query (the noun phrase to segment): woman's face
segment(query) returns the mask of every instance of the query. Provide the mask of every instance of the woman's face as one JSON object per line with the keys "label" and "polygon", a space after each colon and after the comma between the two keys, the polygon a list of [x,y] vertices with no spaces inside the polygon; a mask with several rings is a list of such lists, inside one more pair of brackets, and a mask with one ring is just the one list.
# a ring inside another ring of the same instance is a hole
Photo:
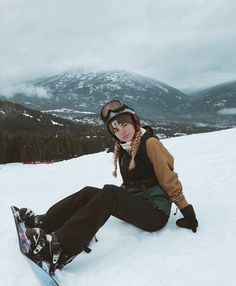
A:
{"label": "woman's face", "polygon": [[122,123],[115,126],[117,127],[113,129],[114,131],[115,136],[122,142],[128,142],[132,140],[135,134],[135,126],[130,123]]}

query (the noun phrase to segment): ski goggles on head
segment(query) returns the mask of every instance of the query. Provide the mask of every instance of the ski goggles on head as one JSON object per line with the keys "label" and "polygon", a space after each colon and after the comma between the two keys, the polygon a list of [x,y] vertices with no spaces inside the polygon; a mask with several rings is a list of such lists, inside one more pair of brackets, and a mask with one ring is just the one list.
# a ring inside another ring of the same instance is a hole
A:
{"label": "ski goggles on head", "polygon": [[122,103],[122,102],[118,100],[114,100],[109,102],[101,109],[101,111],[100,116],[104,123],[108,123],[111,119],[119,115],[119,114],[126,113],[124,112],[135,114],[135,111],[128,106]]}

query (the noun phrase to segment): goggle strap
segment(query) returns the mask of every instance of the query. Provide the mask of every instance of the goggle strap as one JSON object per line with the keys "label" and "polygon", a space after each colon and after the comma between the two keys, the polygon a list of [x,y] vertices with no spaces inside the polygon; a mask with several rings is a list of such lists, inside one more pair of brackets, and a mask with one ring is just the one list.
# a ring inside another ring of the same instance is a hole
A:
{"label": "goggle strap", "polygon": [[110,111],[108,114],[108,118],[106,120],[106,124],[107,124],[114,118],[121,114],[126,113],[130,113],[134,115],[135,115],[135,111],[129,108],[123,108],[117,111],[113,110],[115,111]]}

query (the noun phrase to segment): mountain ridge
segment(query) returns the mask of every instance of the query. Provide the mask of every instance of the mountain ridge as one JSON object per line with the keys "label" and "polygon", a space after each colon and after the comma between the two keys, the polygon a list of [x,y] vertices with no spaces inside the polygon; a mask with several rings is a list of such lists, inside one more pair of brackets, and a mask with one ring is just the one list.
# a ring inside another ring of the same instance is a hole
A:
{"label": "mountain ridge", "polygon": [[[115,98],[120,99],[128,104],[132,105],[144,118],[157,120],[159,118],[170,116],[174,114],[177,116],[184,112],[190,103],[189,97],[175,88],[156,80],[139,75],[135,73],[129,73],[125,71],[114,71],[112,72],[101,72],[75,73],[67,72],[43,79],[34,83],[37,87],[45,89],[50,96],[42,98],[36,96],[31,98],[26,96],[22,93],[15,94],[10,100],[41,110],[49,110],[63,108],[85,111],[94,112],[98,114],[102,105],[109,100]],[[142,109],[145,104],[145,110]],[[155,113],[152,111],[155,107]]]}
{"label": "mountain ridge", "polygon": [[187,95],[176,88],[152,78],[143,76],[133,72],[129,72],[121,70],[113,71],[92,71],[80,69],[74,69],[49,77],[41,78],[33,82],[32,97],[29,96],[30,88],[25,94],[23,89],[15,94],[10,100],[22,104],[31,108],[47,112],[62,117],[70,119],[80,119],[86,116],[95,117],[99,115],[100,109],[106,102],[112,99],[118,99],[132,106],[141,117],[146,120],[159,121],[194,122],[199,121],[204,123],[229,125],[236,124],[236,120],[233,108],[236,108],[236,81],[220,84],[194,93]]}

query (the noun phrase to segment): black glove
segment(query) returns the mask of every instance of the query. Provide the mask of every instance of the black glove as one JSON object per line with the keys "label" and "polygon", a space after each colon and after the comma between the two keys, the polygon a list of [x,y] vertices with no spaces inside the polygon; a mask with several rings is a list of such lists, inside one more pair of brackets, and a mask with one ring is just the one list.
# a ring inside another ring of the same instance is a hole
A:
{"label": "black glove", "polygon": [[198,225],[198,221],[197,221],[195,212],[194,211],[193,206],[189,204],[188,206],[180,210],[184,217],[185,218],[178,219],[176,222],[177,226],[185,228],[190,229],[195,233],[196,233]]}

